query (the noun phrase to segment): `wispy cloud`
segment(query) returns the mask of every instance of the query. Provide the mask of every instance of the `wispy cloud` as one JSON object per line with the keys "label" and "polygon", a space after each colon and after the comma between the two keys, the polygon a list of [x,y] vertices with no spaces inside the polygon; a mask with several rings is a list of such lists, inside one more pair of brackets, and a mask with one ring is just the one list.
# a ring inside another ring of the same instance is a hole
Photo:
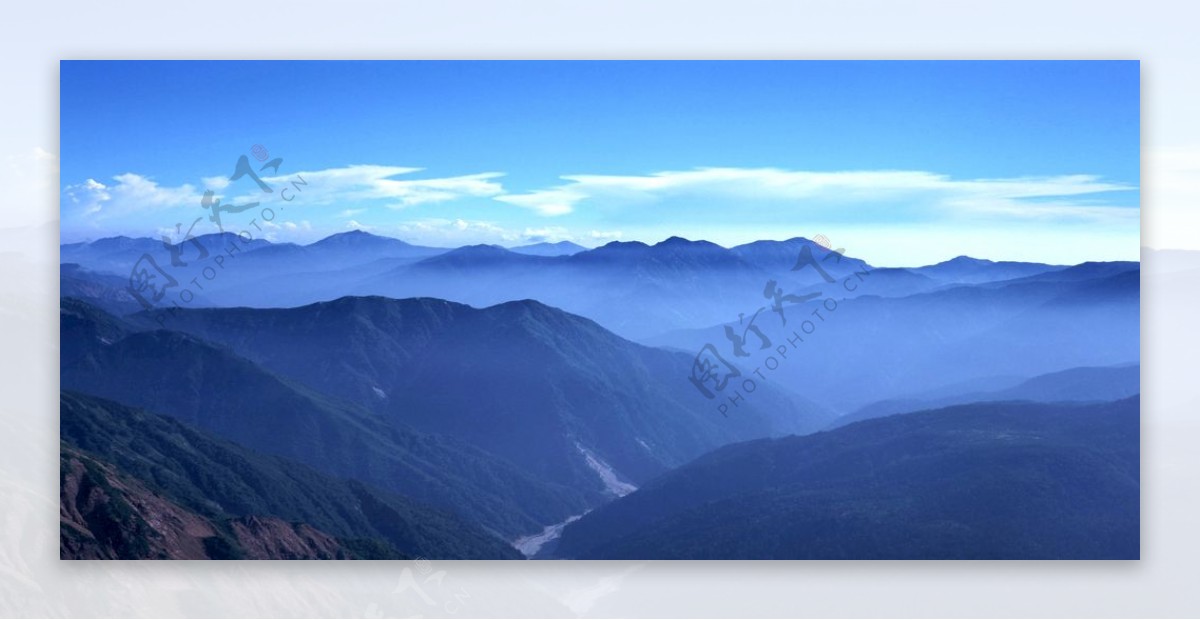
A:
{"label": "wispy cloud", "polygon": [[582,184],[577,187],[568,186],[552,189],[538,190],[523,194],[512,194],[497,196],[497,200],[532,210],[542,215],[549,216],[565,215],[572,212],[576,204],[592,196]]}
{"label": "wispy cloud", "polygon": [[985,214],[1039,218],[1077,218],[1136,217],[1136,211],[1122,207],[1070,201],[1064,199],[1105,193],[1136,190],[1134,186],[1109,182],[1092,175],[1076,175],[982,179],[957,179],[927,171],[853,171],[821,172],[764,168],[704,168],[691,170],[658,172],[645,175],[569,175],[561,177],[566,183],[525,193],[500,195],[494,199],[525,208],[544,216],[562,216],[573,212],[582,203],[591,201],[608,210],[680,198],[723,199],[734,205],[756,201],[787,201],[791,207],[866,204],[918,205],[922,208],[938,210],[938,217],[974,214]]}
{"label": "wispy cloud", "polygon": [[133,173],[115,175],[108,184],[91,178],[76,184],[67,185],[64,189],[65,206],[75,209],[77,213],[86,217],[104,217],[126,215],[139,212],[186,206],[199,207],[202,194],[193,185],[161,186],[152,178]]}
{"label": "wispy cloud", "polygon": [[[401,208],[473,197],[490,197],[502,194],[504,190],[498,179],[503,173],[492,172],[446,177],[420,178],[397,178],[422,172],[421,168],[374,165],[356,165],[266,177],[262,180],[277,191],[300,179],[305,183],[297,191],[303,193],[305,206],[374,204],[394,208]],[[87,218],[103,218],[178,207],[200,208],[204,190],[214,191],[215,198],[234,203],[261,201],[263,196],[251,183],[249,188],[231,184],[226,176],[202,177],[198,186],[188,183],[176,186],[161,185],[152,177],[135,173],[124,173],[103,181],[92,178],[63,187],[64,204],[74,209],[74,213]],[[340,216],[347,218],[365,212],[365,207],[344,208]],[[227,199],[226,192],[231,193],[236,186],[239,196]]]}
{"label": "wispy cloud", "polygon": [[567,228],[559,226],[536,227],[527,227],[523,232],[524,239],[532,243],[549,242],[568,241],[574,238],[572,234]]}
{"label": "wispy cloud", "polygon": [[605,242],[619,240],[625,235],[622,231],[603,231],[593,230],[588,233],[588,238],[596,241]]}
{"label": "wispy cloud", "polygon": [[395,232],[401,237],[414,243],[438,246],[449,246],[486,243],[510,243],[520,241],[524,238],[521,232],[508,229],[494,222],[478,220],[435,218],[426,218],[403,222],[395,227]]}
{"label": "wispy cloud", "polygon": [[[294,173],[264,178],[264,182],[272,186],[287,186],[300,177],[306,184],[302,188],[305,205],[339,205],[378,201],[386,207],[403,208],[423,204],[444,202],[473,197],[491,197],[503,194],[503,185],[497,180],[504,175],[499,172],[487,172],[447,177],[415,178],[402,178],[424,171],[420,168],[375,165],[354,165],[344,167]],[[246,197],[253,199],[253,192]]]}

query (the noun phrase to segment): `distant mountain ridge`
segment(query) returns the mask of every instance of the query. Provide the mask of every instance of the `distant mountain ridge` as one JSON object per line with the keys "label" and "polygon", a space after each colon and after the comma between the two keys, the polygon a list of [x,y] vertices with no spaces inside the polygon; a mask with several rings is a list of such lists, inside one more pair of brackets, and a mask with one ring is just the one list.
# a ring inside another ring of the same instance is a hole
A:
{"label": "distant mountain ridge", "polygon": [[[590,250],[568,242],[532,244],[509,249],[485,245],[444,248],[421,247],[358,230],[330,236],[307,245],[273,244],[255,238],[249,245],[233,234],[198,236],[217,253],[222,245],[235,245],[237,250],[224,259],[218,277],[203,281],[190,294],[202,294],[187,307],[225,306],[290,307],[347,296],[432,297],[480,306],[533,298],[594,320],[625,337],[641,340],[674,330],[702,327],[748,314],[770,298],[768,284],[773,283],[780,294],[802,297],[828,294],[831,286],[842,299],[866,295],[902,297],[959,285],[985,285],[1060,271],[1062,266],[987,260],[961,257],[935,265],[913,268],[880,268],[803,237],[777,241],[762,240],[727,248],[705,241],[671,237],[654,244],[615,241]],[[118,238],[62,246],[63,262],[76,262],[91,270],[126,276],[142,251],[150,251],[163,265],[169,258],[160,241]],[[874,274],[871,289],[843,289],[835,283],[865,271]],[[192,255],[190,242],[180,246],[184,257]],[[199,274],[186,272],[185,282]]]}
{"label": "distant mountain ridge", "polygon": [[1072,401],[1081,402],[1102,402],[1127,398],[1140,393],[1140,365],[1133,364],[1113,367],[1080,367],[1037,376],[1023,381],[1014,386],[992,391],[974,391],[933,399],[914,398],[890,400],[872,404],[838,418],[829,427],[834,428],[862,420],[885,416],[975,402],[1020,401],[1024,400],[1051,403]]}
{"label": "distant mountain ridge", "polygon": [[589,249],[569,241],[560,241],[558,242],[543,242],[509,248],[510,251],[524,254],[546,256],[557,256],[570,255],[585,251]]}
{"label": "distant mountain ridge", "polygon": [[1020,278],[1063,269],[1065,266],[1036,263],[1005,261],[994,261],[964,256],[960,256],[943,262],[927,266],[907,269],[908,271],[933,278],[944,283],[954,283],[975,284]]}
{"label": "distant mountain ridge", "polygon": [[[805,355],[779,369],[777,380],[832,408],[851,411],[873,403],[956,383],[1007,375],[1030,377],[1073,367],[1125,365],[1140,358],[1140,271],[1138,263],[1109,263],[1102,267],[1085,265],[1006,281],[969,285],[953,285],[898,298],[872,295],[874,271],[859,283],[860,297],[838,300],[833,312],[811,303],[824,319],[810,315],[812,334],[805,338]],[[648,340],[648,344],[695,351],[708,342],[720,342],[725,327],[736,328],[736,319],[702,329],[676,331]],[[772,338],[791,335],[787,329],[773,326]],[[807,309],[795,308],[792,312],[803,317]]]}

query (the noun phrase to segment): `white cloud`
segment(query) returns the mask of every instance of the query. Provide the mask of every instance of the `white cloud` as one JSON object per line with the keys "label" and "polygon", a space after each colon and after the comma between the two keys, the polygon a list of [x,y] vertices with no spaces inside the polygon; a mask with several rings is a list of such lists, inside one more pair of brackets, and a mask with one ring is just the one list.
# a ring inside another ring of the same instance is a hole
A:
{"label": "white cloud", "polygon": [[[161,216],[173,219],[190,219],[203,214],[201,202],[205,191],[213,191],[216,199],[226,204],[264,203],[284,197],[284,188],[290,203],[302,207],[334,205],[344,207],[334,221],[353,221],[356,228],[369,228],[354,217],[367,212],[372,204],[396,209],[468,198],[486,198],[501,194],[504,190],[498,179],[503,173],[490,172],[435,178],[413,178],[422,168],[373,165],[356,165],[344,167],[279,175],[261,178],[271,189],[271,193],[260,191],[248,177],[232,183],[224,176],[199,177],[198,183],[173,186],[162,185],[150,176],[134,173],[126,173],[107,179],[88,178],[81,182],[60,186],[63,226],[75,232],[111,230],[120,218],[152,211],[176,209],[176,213]],[[24,157],[30,161],[56,164],[56,158],[40,148]]]}
{"label": "white cloud", "polygon": [[220,191],[228,187],[230,184],[229,178],[224,176],[216,176],[212,177],[206,177],[202,178],[202,184],[206,190]]}
{"label": "white cloud", "polygon": [[290,220],[284,221],[261,221],[261,227],[270,230],[285,230],[290,232],[301,231],[311,231],[312,227],[310,221],[304,220],[298,223]]}
{"label": "white cloud", "polygon": [[554,226],[556,227],[525,228],[522,234],[525,240],[533,243],[548,242],[569,241],[574,239],[574,237],[567,228]]}
{"label": "white cloud", "polygon": [[[292,187],[291,193],[303,198],[305,205],[320,205],[354,203],[366,201],[380,201],[390,208],[404,208],[422,204],[443,202],[472,197],[492,197],[503,193],[503,187],[496,179],[504,175],[498,172],[487,172],[449,177],[431,178],[395,178],[422,172],[421,168],[374,165],[353,165],[345,167],[313,171],[304,171],[263,178],[264,182],[278,191],[285,187]],[[245,195],[253,201],[256,189]],[[300,185],[292,184],[300,179],[304,180]]]}
{"label": "white cloud", "polygon": [[64,190],[65,197],[82,215],[99,217],[184,206],[200,208],[201,194],[191,184],[184,184],[176,187],[162,186],[151,178],[132,173],[126,173],[113,177],[114,183],[107,185],[92,178],[87,179],[81,183],[67,186]]}
{"label": "white cloud", "polygon": [[524,194],[513,194],[497,196],[496,200],[533,210],[542,215],[549,216],[565,215],[573,211],[575,204],[589,197],[587,191],[577,191],[570,188],[556,188],[558,189],[539,190]]}
{"label": "white cloud", "polygon": [[826,208],[830,203],[847,204],[904,200],[943,211],[940,215],[983,214],[1040,218],[1137,218],[1137,209],[1070,202],[1063,198],[1133,190],[1137,187],[1107,182],[1090,175],[955,180],[947,176],[923,171],[854,171],[822,172],[787,170],[775,168],[703,168],[694,170],[657,172],[647,175],[569,175],[561,177],[567,183],[522,194],[499,195],[494,199],[529,209],[549,217],[570,213],[582,202],[595,199],[607,209],[677,198],[706,197],[742,202],[757,200],[793,201]]}
{"label": "white cloud", "polygon": [[493,222],[477,220],[430,218],[402,222],[395,229],[398,235],[407,241],[417,244],[448,247],[472,244],[513,244],[528,240],[521,232],[508,229]]}
{"label": "white cloud", "polygon": [[612,241],[621,239],[623,236],[623,231],[602,231],[592,230],[588,235],[589,238],[598,241]]}

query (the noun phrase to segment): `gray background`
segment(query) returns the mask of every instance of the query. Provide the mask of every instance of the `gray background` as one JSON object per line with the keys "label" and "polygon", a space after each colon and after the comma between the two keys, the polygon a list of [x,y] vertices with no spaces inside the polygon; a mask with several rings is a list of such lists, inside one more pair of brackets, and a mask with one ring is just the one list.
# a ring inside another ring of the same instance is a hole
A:
{"label": "gray background", "polygon": [[[1143,558],[1141,562],[747,562],[539,563],[433,562],[428,574],[412,563],[186,562],[61,562],[57,560],[57,366],[58,60],[65,58],[1128,58],[1143,60],[1143,246],[1200,250],[1200,164],[1199,4],[1180,2],[954,2],[935,0],[899,2],[523,2],[233,2],[221,0],[188,6],[163,3],[6,3],[0,29],[3,93],[0,104],[0,380],[0,615],[177,616],[685,616],[952,617],[1039,616],[1198,616],[1200,601],[1195,589],[1199,535],[1196,521],[1200,430],[1192,411],[1198,400],[1196,302],[1200,300],[1200,255],[1146,251],[1143,287]],[[424,586],[428,600],[402,585],[406,572]],[[281,81],[274,91],[284,98],[292,86]]]}

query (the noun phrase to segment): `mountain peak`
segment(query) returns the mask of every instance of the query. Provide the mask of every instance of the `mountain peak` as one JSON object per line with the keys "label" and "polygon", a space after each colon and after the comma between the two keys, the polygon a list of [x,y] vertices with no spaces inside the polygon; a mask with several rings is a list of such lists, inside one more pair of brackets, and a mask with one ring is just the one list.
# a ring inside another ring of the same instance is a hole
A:
{"label": "mountain peak", "polygon": [[994,261],[983,259],[979,259],[964,255],[961,255],[949,260],[938,263],[940,265],[960,265],[964,266],[969,265],[986,265],[993,264]]}
{"label": "mountain peak", "polygon": [[570,241],[563,240],[556,242],[541,242],[508,248],[510,251],[522,254],[542,256],[565,256],[572,255],[588,249]]}
{"label": "mountain peak", "polygon": [[506,255],[511,253],[509,250],[501,246],[493,244],[475,244],[460,247],[450,251],[448,254],[483,256],[493,256]]}
{"label": "mountain peak", "polygon": [[609,249],[633,248],[642,249],[650,247],[648,244],[638,241],[631,241],[627,242],[619,241],[612,241],[596,249],[608,248]]}

